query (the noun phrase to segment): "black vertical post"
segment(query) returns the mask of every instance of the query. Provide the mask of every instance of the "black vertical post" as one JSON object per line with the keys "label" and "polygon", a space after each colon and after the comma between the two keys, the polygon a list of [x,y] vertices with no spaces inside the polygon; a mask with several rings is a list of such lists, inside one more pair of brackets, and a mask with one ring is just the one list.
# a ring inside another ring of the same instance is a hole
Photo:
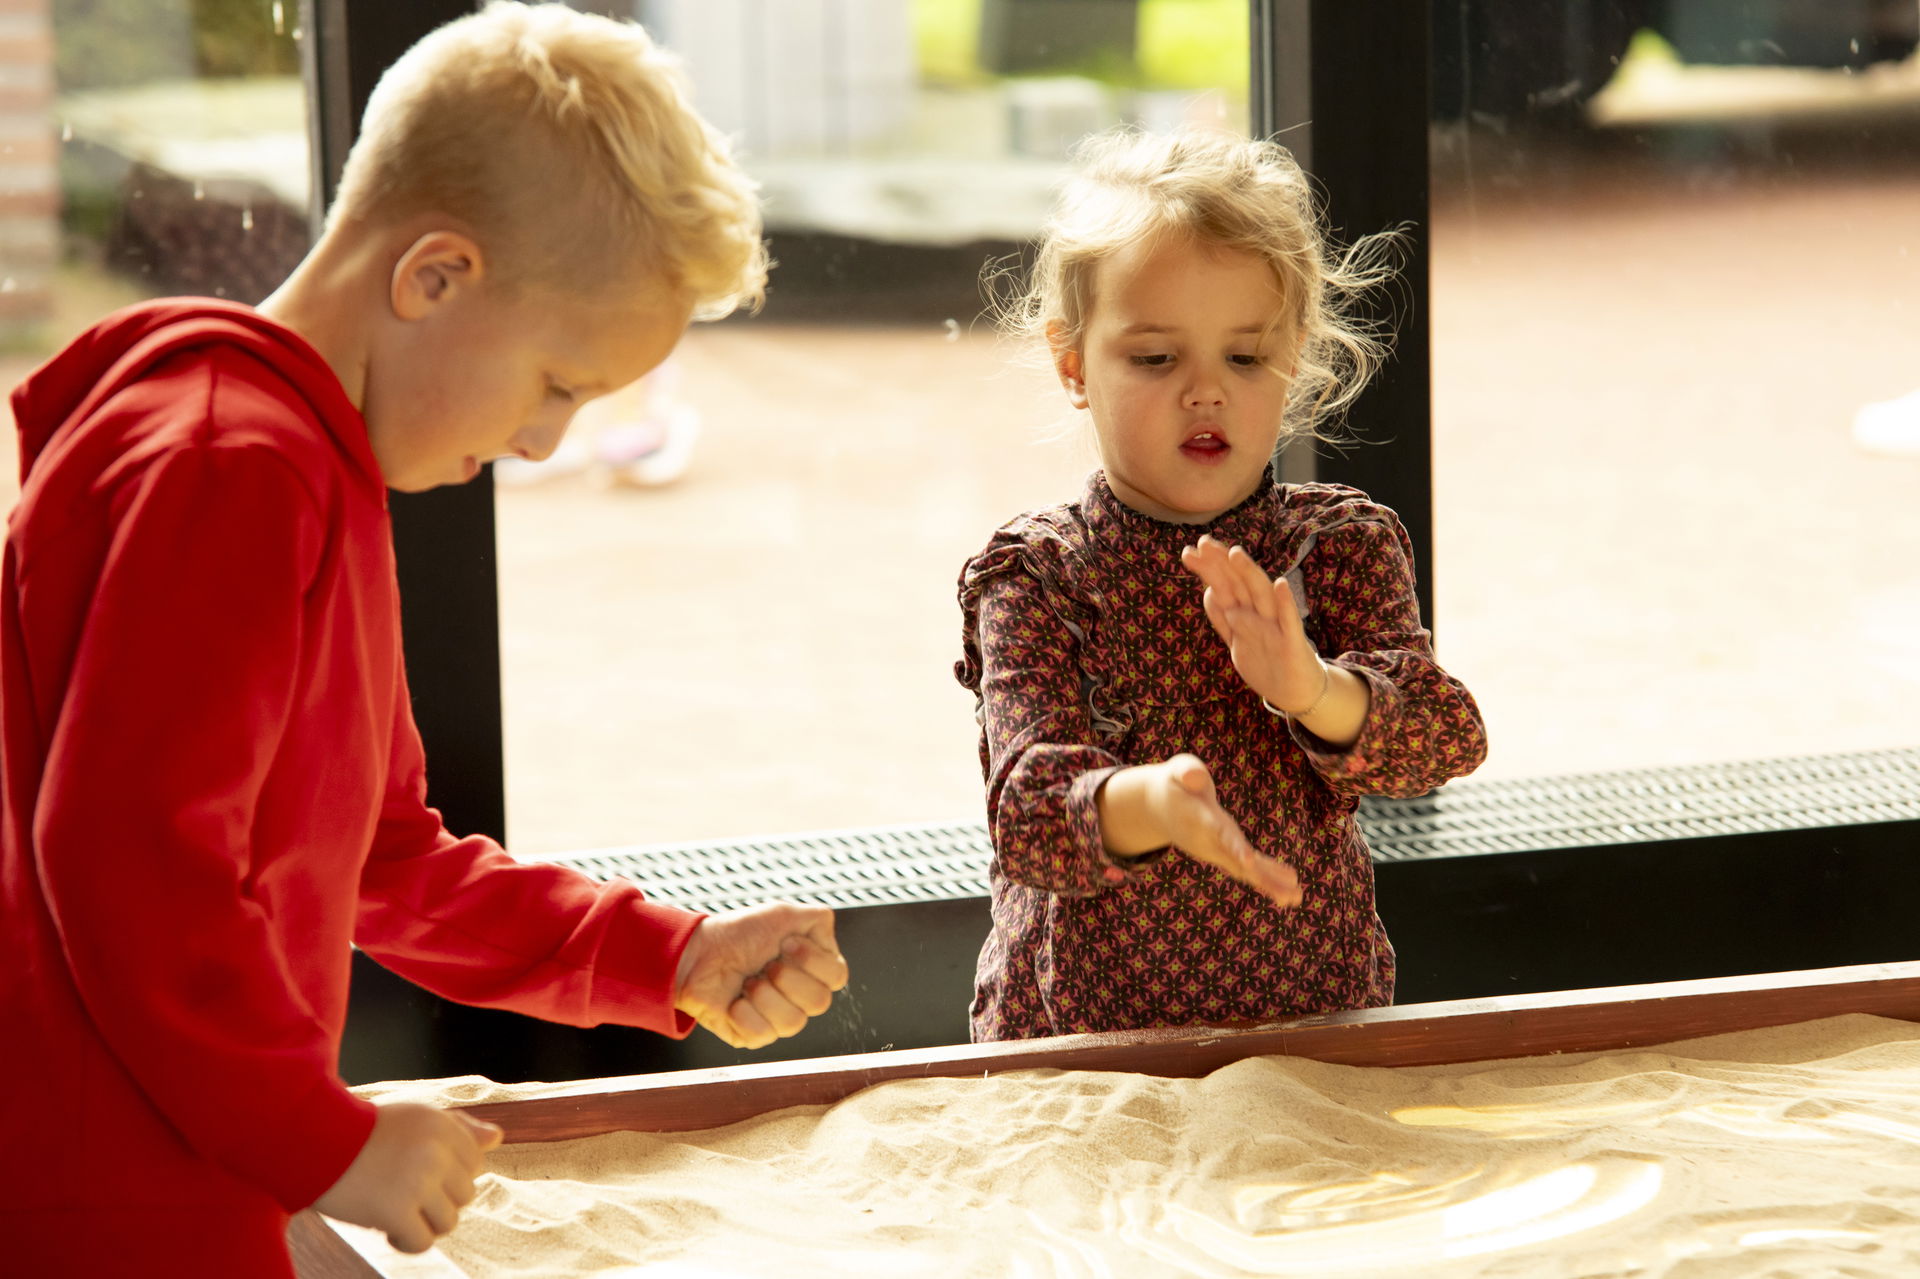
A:
{"label": "black vertical post", "polygon": [[1429,118],[1431,21],[1427,0],[1251,0],[1252,130],[1287,144],[1321,189],[1335,236],[1343,242],[1395,227],[1405,233],[1405,264],[1395,285],[1376,299],[1372,315],[1394,333],[1393,357],[1348,414],[1351,445],[1285,449],[1276,467],[1283,480],[1336,482],[1362,489],[1400,514],[1413,542],[1422,617],[1433,626],[1433,522],[1432,518],[1428,122]]}
{"label": "black vertical post", "polygon": [[[499,626],[492,477],[489,469],[469,484],[418,494],[394,494],[391,509],[402,605],[406,662],[417,719],[429,761],[430,798],[455,834],[482,833],[504,841],[505,817]],[[382,72],[421,36],[475,8],[466,0],[305,0],[303,57],[308,88],[315,219],[331,199],[372,88]]]}

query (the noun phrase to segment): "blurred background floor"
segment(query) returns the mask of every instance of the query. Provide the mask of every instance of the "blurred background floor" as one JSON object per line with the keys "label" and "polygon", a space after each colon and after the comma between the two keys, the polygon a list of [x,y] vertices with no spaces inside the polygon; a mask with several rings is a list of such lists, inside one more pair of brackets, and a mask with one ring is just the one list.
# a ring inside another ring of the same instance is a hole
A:
{"label": "blurred background floor", "polygon": [[[1645,32],[1581,123],[1562,102],[1454,117],[1431,132],[1435,543],[1435,625],[1440,656],[1480,697],[1494,742],[1483,776],[1540,775],[1913,745],[1920,713],[1920,453],[1871,452],[1854,437],[1855,413],[1920,387],[1920,54],[1855,66],[1686,66]],[[768,314],[694,329],[675,356],[672,394],[700,423],[685,474],[664,488],[612,484],[588,470],[498,490],[509,841],[528,852],[983,816],[971,697],[955,683],[958,567],[1013,513],[1073,497],[1093,459],[1086,431],[1045,370],[1023,365],[977,321],[979,267],[1034,225],[1070,138],[1121,117],[1244,119],[1244,101],[1214,92],[1137,93],[1086,77],[961,75],[923,84],[903,44],[887,102],[912,128],[896,154],[794,152],[762,163],[778,259]],[[70,259],[57,278],[51,340],[148,291],[267,291],[305,245],[304,194],[275,187],[301,174],[302,86],[287,79],[64,95],[60,170]],[[196,177],[197,166],[230,163],[234,135],[277,161],[246,182]],[[8,386],[35,361],[0,354]],[[14,465],[0,456],[0,506],[10,501]],[[1211,5],[1244,32],[1243,6]],[[1223,66],[1245,56],[1207,41]]]}
{"label": "blurred background floor", "polygon": [[[1683,172],[1603,148],[1492,149],[1470,187],[1451,179],[1474,160],[1460,137],[1437,160],[1433,247],[1436,542],[1439,655],[1480,697],[1495,743],[1483,776],[1544,774],[1911,745],[1920,714],[1920,459],[1866,454],[1849,433],[1857,407],[1920,387],[1920,166],[1908,158],[1842,157],[1794,174],[1728,157]],[[1074,495],[1090,459],[1078,423],[1045,373],[1012,367],[989,334],[939,325],[774,324],[748,321],[695,329],[681,347],[682,387],[706,426],[690,473],[675,487],[646,491],[599,487],[581,477],[500,494],[510,828],[523,847],[564,848],[983,815],[971,700],[950,675],[960,644],[953,586],[959,566],[1012,513]]]}

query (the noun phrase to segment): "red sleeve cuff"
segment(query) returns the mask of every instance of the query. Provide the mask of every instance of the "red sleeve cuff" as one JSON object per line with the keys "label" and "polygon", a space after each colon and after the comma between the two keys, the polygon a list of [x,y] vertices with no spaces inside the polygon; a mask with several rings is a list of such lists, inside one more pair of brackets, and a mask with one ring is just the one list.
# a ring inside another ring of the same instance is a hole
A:
{"label": "red sleeve cuff", "polygon": [[261,1134],[272,1145],[272,1157],[261,1161],[262,1185],[290,1214],[310,1206],[336,1183],[363,1148],[371,1132],[376,1113],[374,1104],[349,1092],[341,1082],[333,1079],[287,1110],[273,1134]]}
{"label": "red sleeve cuff", "polygon": [[677,1039],[686,1037],[696,1024],[691,1017],[674,1009],[675,981],[682,955],[693,933],[706,915],[636,897],[617,928],[610,930],[594,963],[592,1010],[594,1024],[607,1022],[638,1027]]}

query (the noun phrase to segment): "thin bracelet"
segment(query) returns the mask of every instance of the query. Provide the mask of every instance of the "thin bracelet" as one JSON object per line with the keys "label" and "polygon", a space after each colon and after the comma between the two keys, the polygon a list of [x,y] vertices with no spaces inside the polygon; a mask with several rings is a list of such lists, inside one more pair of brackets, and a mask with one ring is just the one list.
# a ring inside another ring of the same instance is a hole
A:
{"label": "thin bracelet", "polygon": [[1296,712],[1287,711],[1275,707],[1262,696],[1261,703],[1266,710],[1277,716],[1297,721],[1306,718],[1319,708],[1326,698],[1331,688],[1330,666],[1322,660],[1320,664],[1323,676],[1323,685],[1318,695],[1306,709]]}

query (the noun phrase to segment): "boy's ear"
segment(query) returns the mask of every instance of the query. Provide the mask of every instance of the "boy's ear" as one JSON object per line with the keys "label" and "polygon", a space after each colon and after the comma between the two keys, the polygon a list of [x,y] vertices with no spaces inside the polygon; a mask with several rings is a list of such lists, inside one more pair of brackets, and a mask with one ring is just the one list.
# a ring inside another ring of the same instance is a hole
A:
{"label": "boy's ear", "polygon": [[420,235],[401,255],[391,277],[390,302],[396,316],[403,320],[420,320],[442,304],[476,287],[484,276],[484,262],[480,248],[472,238],[458,232],[443,230]]}
{"label": "boy's ear", "polygon": [[1064,328],[1057,320],[1047,324],[1046,335],[1057,375],[1071,402],[1078,409],[1086,409],[1089,403],[1085,389],[1083,357],[1081,352],[1066,341]]}

